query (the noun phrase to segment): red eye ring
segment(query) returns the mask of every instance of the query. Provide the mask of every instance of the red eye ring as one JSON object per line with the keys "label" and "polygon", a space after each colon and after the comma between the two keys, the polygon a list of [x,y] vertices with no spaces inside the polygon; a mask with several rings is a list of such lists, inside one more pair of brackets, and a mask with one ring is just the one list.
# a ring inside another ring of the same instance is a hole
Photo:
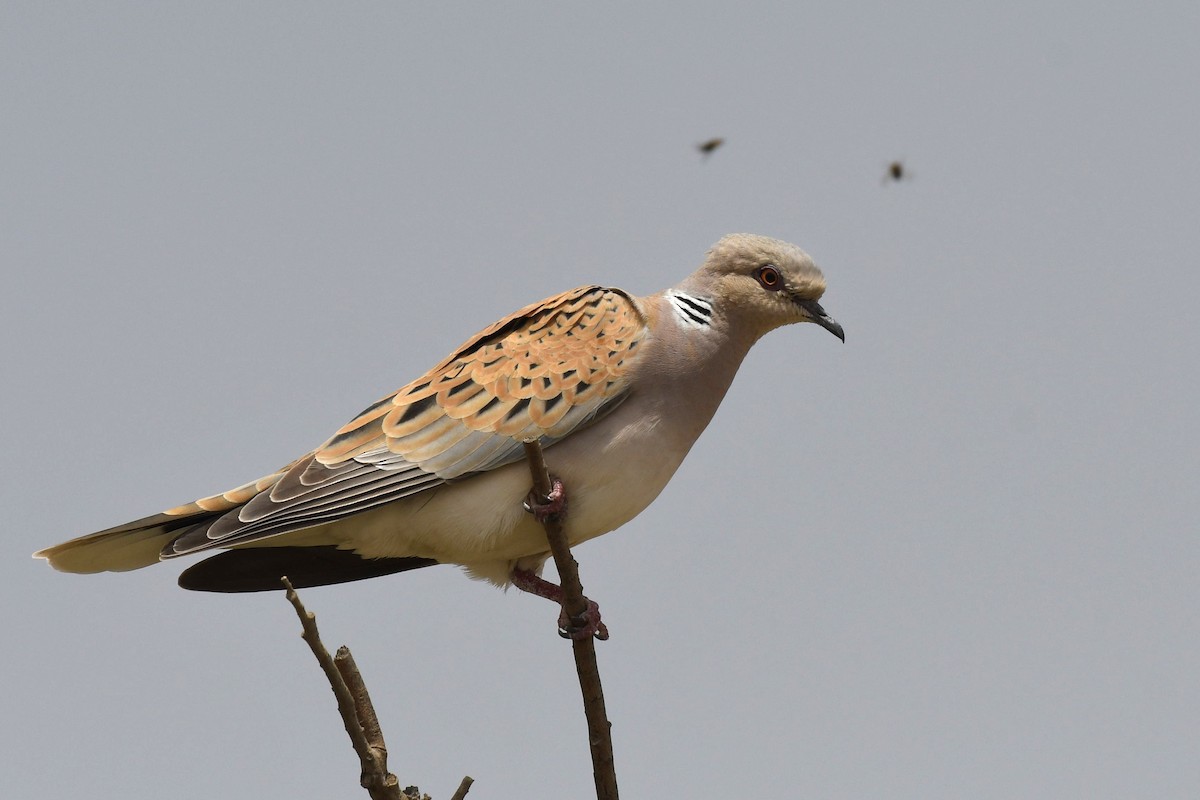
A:
{"label": "red eye ring", "polygon": [[759,268],[756,273],[756,277],[762,287],[770,291],[780,291],[784,286],[782,277],[777,269],[774,265],[768,264]]}

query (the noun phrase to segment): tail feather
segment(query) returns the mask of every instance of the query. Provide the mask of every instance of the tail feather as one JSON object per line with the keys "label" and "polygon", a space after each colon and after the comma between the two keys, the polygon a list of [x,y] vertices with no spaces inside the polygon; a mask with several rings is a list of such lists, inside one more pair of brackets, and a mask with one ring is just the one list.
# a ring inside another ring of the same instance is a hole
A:
{"label": "tail feather", "polygon": [[36,552],[33,557],[45,559],[57,570],[73,573],[95,573],[105,571],[129,571],[157,563],[164,547],[189,532],[206,527],[219,517],[242,506],[257,494],[275,485],[296,461],[278,471],[225,492],[176,507],[161,513],[71,540]]}
{"label": "tail feather", "polygon": [[95,573],[105,571],[129,571],[157,563],[164,546],[193,528],[205,526],[224,511],[197,511],[188,515],[158,514],[68,541],[36,552],[33,557],[47,560],[51,566],[60,571],[72,573]]}

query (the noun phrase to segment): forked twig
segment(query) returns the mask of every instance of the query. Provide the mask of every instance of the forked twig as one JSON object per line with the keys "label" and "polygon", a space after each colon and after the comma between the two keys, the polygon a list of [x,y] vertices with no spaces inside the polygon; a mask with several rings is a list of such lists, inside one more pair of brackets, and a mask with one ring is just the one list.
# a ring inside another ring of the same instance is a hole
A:
{"label": "forked twig", "polygon": [[[366,788],[372,800],[411,800],[420,795],[401,789],[397,777],[387,770],[387,750],[377,716],[362,677],[348,648],[343,645],[332,658],[321,641],[314,615],[305,608],[287,576],[281,578],[287,597],[299,616],[303,629],[302,636],[317,659],[335,695],[342,720],[361,765],[361,785]],[[464,777],[452,800],[463,800],[472,782],[471,777]]]}

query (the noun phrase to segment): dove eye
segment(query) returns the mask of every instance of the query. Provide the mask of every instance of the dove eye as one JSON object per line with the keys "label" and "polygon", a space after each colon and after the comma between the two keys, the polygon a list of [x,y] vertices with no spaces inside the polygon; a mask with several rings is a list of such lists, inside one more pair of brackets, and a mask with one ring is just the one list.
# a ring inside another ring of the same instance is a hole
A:
{"label": "dove eye", "polygon": [[761,267],[757,270],[756,275],[757,279],[762,286],[769,291],[777,291],[783,288],[783,280],[777,268],[769,264]]}

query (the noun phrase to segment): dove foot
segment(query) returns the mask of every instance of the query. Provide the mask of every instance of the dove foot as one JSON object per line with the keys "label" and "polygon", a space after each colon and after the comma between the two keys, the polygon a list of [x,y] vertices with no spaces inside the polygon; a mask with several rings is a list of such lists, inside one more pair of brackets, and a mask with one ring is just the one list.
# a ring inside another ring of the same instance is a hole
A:
{"label": "dove foot", "polygon": [[[569,615],[564,607],[561,611],[558,622],[559,636],[571,639],[586,639],[592,637],[603,641],[609,639],[609,633],[601,618],[598,604],[585,597],[587,606],[583,613],[575,616]],[[563,592],[560,586],[544,579],[530,571],[514,569],[510,575],[512,584],[521,590],[550,600],[561,605],[563,600]]]}
{"label": "dove foot", "polygon": [[560,636],[567,639],[581,640],[593,637],[604,642],[610,637],[607,628],[601,619],[599,608],[597,603],[585,597],[587,607],[582,614],[575,616],[569,616],[564,608],[560,614],[558,623]]}
{"label": "dove foot", "polygon": [[538,522],[544,524],[548,521],[559,521],[566,515],[567,505],[566,489],[563,483],[558,477],[551,477],[552,488],[548,496],[544,499],[534,490],[530,491],[523,504],[524,509],[531,513]]}

